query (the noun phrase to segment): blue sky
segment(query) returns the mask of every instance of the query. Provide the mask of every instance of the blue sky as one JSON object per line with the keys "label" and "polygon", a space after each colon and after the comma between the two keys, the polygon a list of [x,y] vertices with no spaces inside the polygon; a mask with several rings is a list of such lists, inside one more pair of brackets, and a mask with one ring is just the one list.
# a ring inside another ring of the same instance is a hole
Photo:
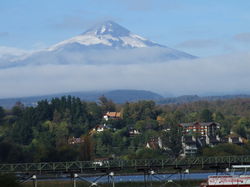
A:
{"label": "blue sky", "polygon": [[[0,0],[0,56],[5,64],[5,58],[12,54],[25,58],[25,50],[32,51],[42,49],[82,33],[91,27],[111,19],[133,32],[160,44],[183,51],[199,57],[195,60],[185,60],[166,62],[142,63],[131,60],[132,55],[119,56],[122,60],[134,62],[125,65],[121,64],[71,64],[67,65],[61,64],[54,64],[47,55],[40,65],[29,64],[31,65],[9,68],[0,68],[0,88],[0,98],[39,95],[77,91],[86,91],[124,89],[138,89],[154,91],[163,95],[172,96],[195,94],[202,95],[249,94],[250,66],[250,0]],[[79,58],[75,55],[65,54],[69,58]],[[99,53],[94,57],[103,58],[103,54]],[[117,54],[110,57],[115,58]]]}
{"label": "blue sky", "polygon": [[83,32],[91,26],[106,20],[113,20],[127,28],[131,31],[161,44],[187,52],[197,56],[205,57],[250,50],[250,15],[249,10],[250,4],[250,0],[149,0],[48,0],[0,0],[0,46],[5,46],[19,48],[29,50],[45,48],[51,45],[79,34]]}

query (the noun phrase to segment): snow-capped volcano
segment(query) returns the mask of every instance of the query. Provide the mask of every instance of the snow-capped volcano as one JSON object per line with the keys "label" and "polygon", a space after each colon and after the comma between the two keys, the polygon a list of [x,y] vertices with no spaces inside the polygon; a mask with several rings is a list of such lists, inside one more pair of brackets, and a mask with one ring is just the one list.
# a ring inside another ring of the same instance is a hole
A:
{"label": "snow-capped volcano", "polygon": [[110,35],[114,37],[119,37],[128,36],[130,33],[130,31],[116,23],[112,21],[107,21],[100,25],[98,25],[86,31],[84,34],[88,34],[103,35]]}
{"label": "snow-capped volcano", "polygon": [[107,21],[88,30],[84,33],[58,43],[46,49],[23,56],[18,59],[11,59],[7,62],[0,59],[0,68],[17,66],[30,65],[57,64],[87,64],[91,65],[94,64],[98,65],[105,64],[126,64],[147,63],[164,62],[179,59],[193,59],[195,57],[184,52],[169,48],[151,41],[133,33],[113,21]]}
{"label": "snow-capped volcano", "polygon": [[131,48],[152,47],[164,47],[160,45],[130,32],[130,31],[116,23],[112,21],[107,21],[107,22],[92,28],[88,30],[82,34],[67,40],[61,42],[49,48],[50,51],[56,50],[66,45],[73,44],[78,44],[87,46],[104,47],[104,46],[108,47],[117,48]]}

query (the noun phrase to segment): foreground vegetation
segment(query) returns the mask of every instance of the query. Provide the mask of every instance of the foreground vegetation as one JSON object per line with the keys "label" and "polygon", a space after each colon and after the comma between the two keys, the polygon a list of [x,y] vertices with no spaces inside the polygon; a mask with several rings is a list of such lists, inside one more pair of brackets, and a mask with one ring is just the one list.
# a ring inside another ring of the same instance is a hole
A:
{"label": "foreground vegetation", "polygon": [[14,175],[4,174],[0,174],[0,186],[3,187],[21,187],[21,185],[17,180],[17,179]]}
{"label": "foreground vegetation", "polygon": [[[25,107],[22,103],[18,103],[10,110],[6,110],[0,107],[0,163],[21,162],[67,161],[72,160],[92,160],[96,158],[119,158],[126,159],[159,158],[164,158],[168,156],[178,157],[182,150],[181,143],[182,129],[177,125],[182,122],[192,122],[197,121],[206,122],[214,121],[221,124],[219,135],[223,137],[233,133],[242,137],[247,140],[250,136],[250,99],[234,99],[222,101],[201,101],[185,104],[163,105],[157,105],[152,101],[142,101],[120,105],[116,104],[104,97],[99,98],[99,103],[87,102],[82,101],[78,98],[68,96],[68,97],[55,98],[50,101],[45,100],[38,102],[37,106],[33,107]],[[222,156],[227,155],[239,155],[250,154],[250,144],[246,143],[242,146],[227,144],[221,144],[212,148],[208,147],[200,148],[199,155],[208,156],[218,155]],[[145,147],[147,143],[153,137],[161,137],[164,145],[168,149],[149,149]],[[107,121],[103,120],[103,115],[109,111],[118,111],[122,113],[121,118]],[[82,137],[84,143],[71,145],[68,141],[72,137]],[[105,124],[108,128],[104,131],[98,133],[92,130],[99,124]],[[132,136],[129,132],[133,128],[141,133]]]}
{"label": "foreground vegetation", "polygon": [[[202,181],[200,180],[186,180],[184,181],[163,182],[155,181],[153,182],[149,181],[147,182],[147,186],[162,187],[177,187],[175,186],[182,187],[194,187],[199,185]],[[40,187],[72,187],[73,185],[73,183],[69,181],[53,181],[55,182],[49,181],[42,181],[44,182],[39,182],[38,185]],[[114,184],[117,187],[145,187],[145,183],[143,182],[119,182]],[[76,185],[78,186],[76,187],[89,187],[90,185],[89,183],[81,182],[77,181]],[[101,187],[109,187],[113,185],[110,183],[101,183],[97,185]],[[33,183],[31,182],[28,183],[23,185],[21,186],[23,187],[33,187]]]}

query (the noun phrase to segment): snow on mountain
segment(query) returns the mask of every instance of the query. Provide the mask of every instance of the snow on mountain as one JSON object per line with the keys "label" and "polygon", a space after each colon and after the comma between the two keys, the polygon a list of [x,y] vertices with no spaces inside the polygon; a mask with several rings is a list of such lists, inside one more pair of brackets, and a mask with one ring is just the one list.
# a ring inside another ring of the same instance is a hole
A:
{"label": "snow on mountain", "polygon": [[103,24],[95,27],[78,36],[72,38],[61,42],[49,48],[48,50],[51,51],[57,50],[66,45],[73,44],[75,43],[87,46],[96,45],[103,45],[108,47],[119,48],[132,48],[151,47],[155,46],[159,47],[162,45],[157,44],[137,35],[132,33],[128,30],[124,28],[116,23],[111,21],[108,21]]}
{"label": "snow on mountain", "polygon": [[0,46],[0,67],[7,66],[9,66],[10,63],[13,62],[17,61],[26,57],[32,52],[16,48],[3,46]]}
{"label": "snow on mountain", "polygon": [[23,49],[14,48],[12,47],[0,46],[0,59],[7,59],[11,57],[24,56],[22,55],[28,54],[28,51],[22,50]]}
{"label": "snow on mountain", "polygon": [[143,63],[165,62],[167,61],[179,59],[190,59],[197,58],[184,52],[169,48],[151,41],[133,33],[113,21],[107,21],[88,30],[82,34],[56,44],[46,49],[21,56],[20,58],[14,58],[8,61],[6,59],[3,64],[0,59],[0,68],[4,68],[28,65],[59,64],[99,64],[120,64]]}

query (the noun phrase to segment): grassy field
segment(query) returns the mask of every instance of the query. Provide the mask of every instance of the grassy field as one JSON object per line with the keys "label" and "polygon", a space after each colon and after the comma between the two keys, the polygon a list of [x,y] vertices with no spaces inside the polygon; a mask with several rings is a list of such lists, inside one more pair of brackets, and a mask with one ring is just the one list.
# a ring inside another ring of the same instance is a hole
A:
{"label": "grassy field", "polygon": [[[147,185],[149,187],[192,187],[200,186],[198,185],[202,182],[199,180],[186,180],[184,181],[176,181],[175,183],[155,182],[148,182]],[[38,187],[73,187],[73,182],[69,181],[38,181],[37,186]],[[145,187],[145,186],[144,182],[118,182],[120,183],[115,183],[115,187]],[[77,181],[76,186],[79,187],[89,187],[90,185],[90,184],[85,182]],[[112,187],[112,185],[111,183],[107,183],[103,184],[101,183],[97,185],[101,187]],[[22,187],[34,187],[33,182],[29,182],[27,183],[22,185]]]}

